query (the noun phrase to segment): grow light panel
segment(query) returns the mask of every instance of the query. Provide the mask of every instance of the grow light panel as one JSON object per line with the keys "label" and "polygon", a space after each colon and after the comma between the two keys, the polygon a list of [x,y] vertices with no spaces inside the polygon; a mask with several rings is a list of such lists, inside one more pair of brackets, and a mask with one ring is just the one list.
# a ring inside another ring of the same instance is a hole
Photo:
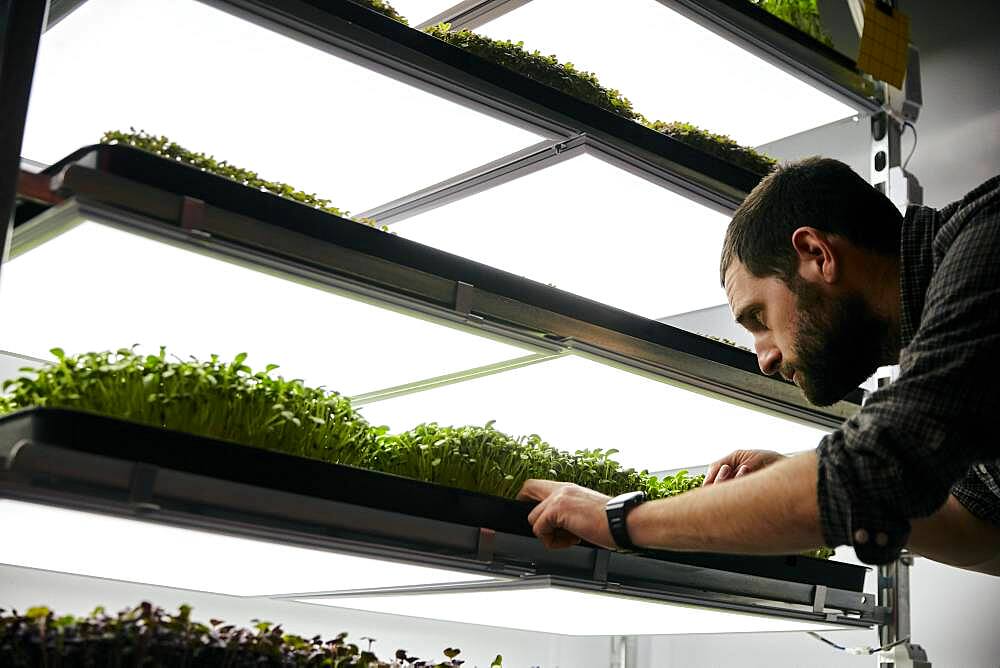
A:
{"label": "grow light panel", "polygon": [[241,596],[271,595],[355,589],[363,581],[371,587],[404,586],[493,580],[488,576],[300,547],[142,521],[12,500],[0,500],[0,521],[5,537],[0,543],[0,563],[123,581]]}
{"label": "grow light panel", "polygon": [[395,224],[391,228],[400,235],[649,318],[657,318],[726,302],[726,296],[719,284],[717,267],[728,218],[724,215],[591,156],[584,154]]}
{"label": "grow light panel", "polygon": [[727,134],[742,144],[756,146],[853,115],[858,111],[747,51],[654,0],[618,0],[614,2],[580,2],[576,0],[533,0],[475,30],[496,39],[524,40],[525,49],[556,55],[564,62],[570,61],[579,69],[595,72],[604,86],[617,89],[632,102],[635,109],[651,119],[690,122],[716,133]]}
{"label": "grow light panel", "polygon": [[825,624],[722,611],[645,599],[552,586],[548,587],[517,587],[458,592],[413,593],[390,595],[311,598],[305,601],[314,604],[423,618],[575,636],[654,635],[829,630],[837,627]]}
{"label": "grow light panel", "polygon": [[373,423],[390,425],[393,430],[406,429],[423,421],[457,425],[481,424],[494,419],[498,429],[512,435],[537,433],[555,447],[564,450],[616,448],[621,452],[614,457],[626,467],[661,471],[707,464],[738,448],[757,448],[789,453],[815,448],[824,432],[820,430],[576,356],[566,356],[503,373],[364,405],[361,412]]}
{"label": "grow light panel", "polygon": [[[43,36],[32,91],[23,148],[24,157],[50,164],[82,146],[97,142],[105,131],[133,127],[164,135],[189,149],[202,152],[258,172],[263,178],[286,182],[301,190],[330,198],[335,206],[358,213],[538,142],[541,137],[443,99],[192,0],[89,0]],[[475,137],[474,141],[441,144],[442,137]]]}
{"label": "grow light panel", "polygon": [[249,366],[262,370],[269,362],[281,365],[275,373],[350,396],[526,355],[525,349],[342,296],[323,289],[241,266],[94,222],[86,222],[5,264],[0,303],[5,313],[17,314],[19,326],[0,328],[0,349],[50,359],[49,349],[59,346],[70,353],[113,349],[138,344],[141,352],[156,353],[162,344],[177,357],[195,356],[203,360],[215,352],[225,360],[247,351]]}

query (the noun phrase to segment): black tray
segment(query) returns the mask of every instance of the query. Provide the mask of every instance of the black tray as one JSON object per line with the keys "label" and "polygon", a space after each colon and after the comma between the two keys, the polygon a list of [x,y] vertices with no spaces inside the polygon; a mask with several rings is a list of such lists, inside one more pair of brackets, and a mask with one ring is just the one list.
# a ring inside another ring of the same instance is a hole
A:
{"label": "black tray", "polygon": [[[63,409],[33,408],[0,417],[0,452],[23,440],[229,481],[414,516],[524,536],[533,536],[527,517],[532,504],[348,466],[330,464],[294,456],[134,423],[100,415]],[[772,557],[651,551],[642,556],[665,561],[853,591],[862,591],[866,568],[800,556]]]}
{"label": "black tray", "polygon": [[[245,186],[235,181],[130,146],[98,144],[81,148],[46,169],[45,173],[54,176],[77,164],[183,196],[193,197],[228,211],[254,218],[275,226],[450,280],[459,281],[510,299],[740,370],[767,379],[768,383],[792,384],[777,376],[767,376],[760,371],[756,356],[748,351],[607,305],[407,239],[356,223],[286,198]],[[842,400],[860,406],[863,396],[862,389],[854,389]]]}

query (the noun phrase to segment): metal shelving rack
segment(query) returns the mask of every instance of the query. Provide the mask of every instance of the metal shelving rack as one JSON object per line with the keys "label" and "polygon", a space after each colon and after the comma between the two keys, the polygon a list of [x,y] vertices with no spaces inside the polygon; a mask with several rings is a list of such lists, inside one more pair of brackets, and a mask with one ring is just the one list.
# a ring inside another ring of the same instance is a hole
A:
{"label": "metal shelving rack", "polygon": [[[17,187],[48,209],[14,231],[14,247],[56,233],[68,218],[87,216],[106,224],[327,284],[357,295],[556,353],[573,350],[810,424],[833,428],[859,407],[860,392],[827,409],[808,405],[793,385],[762,375],[750,353],[265,194],[123,147],[88,147],[38,176],[20,174],[17,166],[33,66],[48,7],[50,24],[80,3],[15,0],[6,3],[0,67],[0,161],[0,212],[10,240]],[[557,554],[545,552],[534,539],[493,529],[412,516],[229,479],[225,472],[184,470],[95,453],[73,452],[72,444],[23,434],[0,443],[5,468],[0,481],[1,495],[202,528],[391,559],[514,576],[529,586],[559,584],[722,609],[864,627],[886,625],[893,611],[859,588],[845,588],[652,559],[581,547]],[[731,211],[760,178],[747,171],[478,58],[346,0],[205,0],[209,5],[545,137],[545,141],[364,213],[388,224],[584,152],[716,210]],[[859,73],[848,60],[742,0],[660,0],[668,6],[867,113],[878,113],[883,104],[882,86]],[[462,2],[445,18],[468,28],[524,2]],[[3,261],[12,244],[4,241]]]}

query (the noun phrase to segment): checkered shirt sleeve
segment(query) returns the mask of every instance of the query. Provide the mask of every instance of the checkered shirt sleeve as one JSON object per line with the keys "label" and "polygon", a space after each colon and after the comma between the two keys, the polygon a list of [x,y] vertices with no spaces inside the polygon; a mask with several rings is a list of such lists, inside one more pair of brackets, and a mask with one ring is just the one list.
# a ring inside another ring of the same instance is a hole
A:
{"label": "checkered shirt sleeve", "polygon": [[[921,207],[905,222],[902,249],[903,347],[898,380],[874,392],[856,415],[823,439],[818,448],[818,496],[822,529],[828,546],[852,544],[859,558],[868,563],[886,563],[896,558],[909,537],[910,519],[928,516],[942,506],[953,486],[960,501],[976,515],[996,522],[1000,517],[1000,494],[986,483],[981,471],[997,473],[1000,445],[993,423],[1000,414],[1000,395],[995,384],[1000,376],[1000,180],[999,176],[940,213]],[[906,280],[924,274],[925,280]]]}

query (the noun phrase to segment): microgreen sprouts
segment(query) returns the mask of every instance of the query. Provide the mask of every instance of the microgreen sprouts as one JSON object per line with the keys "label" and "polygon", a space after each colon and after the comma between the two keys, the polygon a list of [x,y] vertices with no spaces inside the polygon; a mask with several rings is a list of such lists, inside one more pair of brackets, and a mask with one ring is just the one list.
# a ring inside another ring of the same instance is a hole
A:
{"label": "microgreen sprouts", "polygon": [[407,19],[399,14],[389,3],[384,0],[353,0],[353,1],[406,25],[408,25]]}
{"label": "microgreen sprouts", "polygon": [[366,650],[348,641],[346,632],[325,641],[321,636],[306,638],[284,632],[281,626],[255,619],[250,629],[227,625],[222,620],[212,619],[207,624],[191,620],[191,607],[183,604],[175,614],[145,602],[111,616],[101,606],[85,617],[57,616],[46,607],[34,607],[21,614],[0,610],[0,664],[14,668],[33,668],[37,666],[59,666],[65,668],[100,666],[183,666],[194,668],[225,666],[236,668],[252,667],[405,668],[458,668],[465,662],[457,658],[461,650],[449,647],[443,651],[446,658],[436,661],[411,656],[404,650],[397,650],[393,659],[381,660],[372,650],[373,639],[368,639]]}
{"label": "microgreen sprouts", "polygon": [[727,136],[708,132],[689,123],[657,121],[651,121],[634,109],[630,101],[617,90],[603,86],[593,73],[577,69],[572,63],[559,61],[555,55],[543,55],[540,51],[527,52],[522,42],[492,39],[467,30],[452,30],[449,24],[444,23],[424,29],[428,34],[499,65],[625,118],[639,123],[688,145],[759,174],[765,174],[773,168],[775,161],[749,147],[741,146]]}
{"label": "microgreen sprouts", "polygon": [[[664,478],[623,466],[613,459],[616,448],[569,451],[558,450],[535,434],[517,439],[496,429],[491,421],[484,426],[444,426],[429,422],[398,434],[390,434],[386,426],[373,427],[339,394],[274,375],[275,364],[256,374],[245,363],[245,353],[226,363],[213,355],[208,361],[167,359],[164,349],[157,355],[139,355],[132,349],[68,356],[60,349],[52,349],[56,362],[41,368],[23,368],[24,376],[4,382],[6,396],[0,395],[0,413],[36,406],[89,411],[141,423],[333,463],[349,465],[506,498],[514,498],[526,479],[539,478],[570,482],[611,495],[642,489],[653,500],[684,493],[700,486],[705,476],[690,476],[686,470]],[[823,557],[823,551],[808,554]]]}
{"label": "microgreen sprouts", "polygon": [[766,11],[783,20],[828,46],[833,47],[833,41],[822,26],[817,0],[749,0]]}
{"label": "microgreen sprouts", "polygon": [[233,165],[224,160],[218,160],[213,156],[191,151],[162,135],[158,136],[131,127],[128,132],[115,130],[106,132],[100,140],[101,143],[111,145],[122,144],[143,150],[165,158],[173,160],[215,175],[225,177],[252,188],[268,192],[335,215],[369,225],[376,226],[375,220],[368,218],[352,218],[349,212],[333,206],[330,200],[319,197],[315,194],[308,194],[285,183],[266,180],[260,177],[257,172]]}
{"label": "microgreen sprouts", "polygon": [[227,364],[213,355],[209,361],[168,361],[162,349],[159,355],[142,356],[129,349],[72,356],[54,348],[56,363],[37,369],[23,369],[27,374],[3,384],[11,393],[5,400],[8,407],[46,406],[75,409],[110,415],[136,422],[337,463],[359,464],[381,430],[374,429],[353,410],[348,399],[334,392],[306,387],[300,380],[288,380],[271,374],[277,367],[269,366],[262,372],[254,373],[244,363],[244,353]]}

